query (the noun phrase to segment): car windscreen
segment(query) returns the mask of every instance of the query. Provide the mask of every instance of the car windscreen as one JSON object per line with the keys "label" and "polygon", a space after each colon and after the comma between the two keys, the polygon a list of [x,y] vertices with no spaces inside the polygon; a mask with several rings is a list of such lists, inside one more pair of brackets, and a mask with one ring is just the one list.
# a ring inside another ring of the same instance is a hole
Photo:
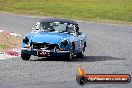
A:
{"label": "car windscreen", "polygon": [[39,29],[41,30],[48,31],[52,31],[65,32],[74,32],[74,26],[75,25],[66,23],[58,22],[41,22],[39,25]]}

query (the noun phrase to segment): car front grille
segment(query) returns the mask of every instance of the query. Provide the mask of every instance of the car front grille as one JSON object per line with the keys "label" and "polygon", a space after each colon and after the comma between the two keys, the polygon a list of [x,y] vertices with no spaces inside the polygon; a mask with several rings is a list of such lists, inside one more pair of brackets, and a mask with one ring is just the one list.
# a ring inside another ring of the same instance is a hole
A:
{"label": "car front grille", "polygon": [[30,46],[34,49],[39,49],[52,50],[56,48],[59,48],[59,45],[55,44],[45,43],[31,43]]}

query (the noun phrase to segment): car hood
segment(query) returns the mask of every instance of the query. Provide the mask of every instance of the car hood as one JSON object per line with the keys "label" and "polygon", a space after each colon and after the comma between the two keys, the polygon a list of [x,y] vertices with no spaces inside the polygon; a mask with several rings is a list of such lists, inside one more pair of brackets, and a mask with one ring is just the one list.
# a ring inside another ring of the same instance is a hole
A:
{"label": "car hood", "polygon": [[62,33],[48,32],[39,32],[35,34],[33,34],[32,38],[31,36],[31,41],[34,42],[43,42],[57,44],[61,42],[61,41],[68,38],[69,37],[71,36],[68,34]]}

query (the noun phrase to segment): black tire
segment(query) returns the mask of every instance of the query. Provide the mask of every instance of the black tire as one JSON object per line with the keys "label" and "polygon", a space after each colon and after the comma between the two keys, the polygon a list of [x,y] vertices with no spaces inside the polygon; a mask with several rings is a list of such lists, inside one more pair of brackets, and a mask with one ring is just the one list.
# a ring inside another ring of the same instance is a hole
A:
{"label": "black tire", "polygon": [[31,55],[30,55],[26,53],[21,53],[21,56],[22,60],[29,60]]}
{"label": "black tire", "polygon": [[85,42],[82,50],[82,51],[76,54],[76,57],[79,58],[83,58],[84,56],[85,49],[86,45],[86,44]]}
{"label": "black tire", "polygon": [[67,54],[69,55],[66,56],[66,60],[68,61],[71,61],[73,59],[74,55],[74,49],[75,49],[73,45],[71,48],[71,52]]}
{"label": "black tire", "polygon": [[74,55],[73,54],[71,51],[66,57],[66,61],[71,61],[72,60]]}

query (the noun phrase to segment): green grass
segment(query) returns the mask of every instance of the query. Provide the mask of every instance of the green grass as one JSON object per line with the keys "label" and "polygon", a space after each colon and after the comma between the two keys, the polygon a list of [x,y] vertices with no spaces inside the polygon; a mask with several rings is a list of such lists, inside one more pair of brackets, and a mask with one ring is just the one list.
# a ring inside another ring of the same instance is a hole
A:
{"label": "green grass", "polygon": [[2,11],[13,12],[23,14],[39,15],[46,16],[60,17],[69,18],[77,19],[90,20],[113,20],[117,21],[132,22],[132,0],[0,0],[0,10]]}

